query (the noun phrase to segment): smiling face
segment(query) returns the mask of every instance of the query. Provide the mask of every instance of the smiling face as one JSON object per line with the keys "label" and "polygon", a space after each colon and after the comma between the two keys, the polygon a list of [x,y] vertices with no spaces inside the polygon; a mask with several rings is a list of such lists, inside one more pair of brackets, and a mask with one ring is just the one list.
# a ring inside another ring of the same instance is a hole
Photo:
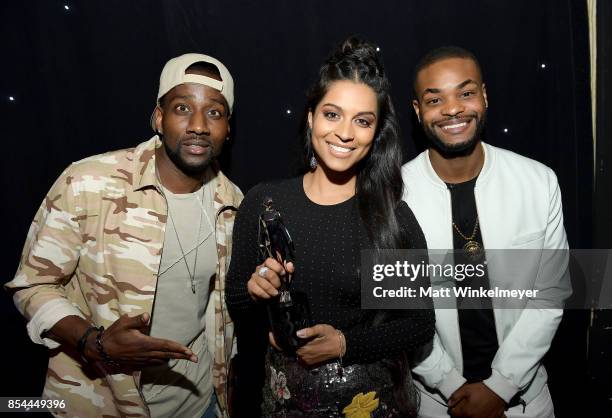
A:
{"label": "smiling face", "polygon": [[[225,98],[218,90],[201,84],[191,83],[186,83],[177,86],[170,90],[163,98],[155,113],[155,124],[158,132],[162,134],[163,146],[162,150],[173,164],[185,174],[192,175],[204,172],[212,160],[220,154],[225,140],[229,133],[228,108]],[[187,73],[195,73],[214,78],[219,78],[213,75],[195,70],[188,70]]]}
{"label": "smiling face", "polygon": [[426,134],[433,146],[443,154],[454,155],[471,152],[480,139],[481,134],[485,124],[487,101],[486,91],[479,68],[474,61],[468,58],[447,58],[433,63],[419,71],[415,84],[415,90],[417,97],[413,102],[413,107]]}
{"label": "smiling face", "polygon": [[346,80],[332,82],[326,93],[317,105],[315,109],[308,114],[308,124],[312,131],[312,146],[320,166],[338,173],[343,173],[355,169],[357,163],[367,156],[373,142],[378,120],[378,113],[377,98],[373,89],[363,83]]}

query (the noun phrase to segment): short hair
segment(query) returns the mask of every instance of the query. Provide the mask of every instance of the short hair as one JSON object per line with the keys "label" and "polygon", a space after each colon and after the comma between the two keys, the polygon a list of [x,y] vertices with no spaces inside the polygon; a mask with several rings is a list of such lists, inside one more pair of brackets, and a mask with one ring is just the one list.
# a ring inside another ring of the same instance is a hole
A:
{"label": "short hair", "polygon": [[218,77],[220,79],[221,77],[219,69],[215,65],[211,63],[205,62],[195,62],[186,68],[186,72],[192,70],[202,72],[210,76],[210,75]]}
{"label": "short hair", "polygon": [[[482,78],[482,72],[480,64],[478,60],[474,54],[468,50],[464,48],[456,46],[443,46],[434,49],[425,54],[418,62],[415,67],[413,75],[413,90],[416,90],[416,85],[418,74],[425,68],[433,64],[446,59],[457,58],[469,59],[474,62]],[[416,97],[416,91],[415,92]]]}

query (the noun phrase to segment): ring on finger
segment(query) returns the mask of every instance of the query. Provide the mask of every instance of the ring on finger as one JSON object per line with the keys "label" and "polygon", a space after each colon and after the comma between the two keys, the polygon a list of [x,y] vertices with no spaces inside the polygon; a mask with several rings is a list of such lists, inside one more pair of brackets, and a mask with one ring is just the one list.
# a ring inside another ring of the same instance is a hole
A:
{"label": "ring on finger", "polygon": [[262,266],[257,272],[258,275],[263,278],[266,278],[266,274],[269,270],[270,269],[266,266]]}

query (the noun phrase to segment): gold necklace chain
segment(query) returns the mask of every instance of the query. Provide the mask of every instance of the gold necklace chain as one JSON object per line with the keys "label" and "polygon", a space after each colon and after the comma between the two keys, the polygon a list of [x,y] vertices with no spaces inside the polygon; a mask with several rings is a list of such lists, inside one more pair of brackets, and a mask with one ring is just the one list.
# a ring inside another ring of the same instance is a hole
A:
{"label": "gold necklace chain", "polygon": [[469,241],[473,241],[477,233],[479,225],[479,220],[477,216],[476,220],[472,233],[469,237],[463,234],[461,230],[458,227],[455,222],[451,223],[456,231],[464,240]]}

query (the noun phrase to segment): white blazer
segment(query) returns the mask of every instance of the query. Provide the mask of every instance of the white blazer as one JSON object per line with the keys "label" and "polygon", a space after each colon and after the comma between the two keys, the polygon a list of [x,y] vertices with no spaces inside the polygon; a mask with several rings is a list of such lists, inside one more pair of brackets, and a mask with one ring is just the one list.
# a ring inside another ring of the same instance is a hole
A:
{"label": "white blazer", "polygon": [[[564,228],[560,190],[554,172],[543,164],[509,151],[483,143],[485,160],[474,189],[481,233],[485,249],[530,249],[536,251],[544,249],[569,249]],[[563,313],[559,307],[530,309],[528,300],[526,309],[493,309],[499,348],[492,363],[492,375],[483,382],[507,402],[520,390],[523,402],[528,403],[540,393],[547,380],[546,371],[540,362],[549,348]],[[431,164],[427,150],[403,166],[404,199],[411,208],[424,232],[429,249],[453,249],[452,215],[450,192],[445,183],[438,177]],[[429,355],[413,369],[422,392],[445,404],[440,394],[447,398],[464,383],[461,344],[456,309],[436,309],[436,331]],[[545,293],[549,289],[560,286],[566,298],[571,294],[567,259],[552,268],[541,263],[537,265],[526,263],[521,274],[530,276],[537,287]],[[496,279],[495,271],[488,270],[492,284]]]}

